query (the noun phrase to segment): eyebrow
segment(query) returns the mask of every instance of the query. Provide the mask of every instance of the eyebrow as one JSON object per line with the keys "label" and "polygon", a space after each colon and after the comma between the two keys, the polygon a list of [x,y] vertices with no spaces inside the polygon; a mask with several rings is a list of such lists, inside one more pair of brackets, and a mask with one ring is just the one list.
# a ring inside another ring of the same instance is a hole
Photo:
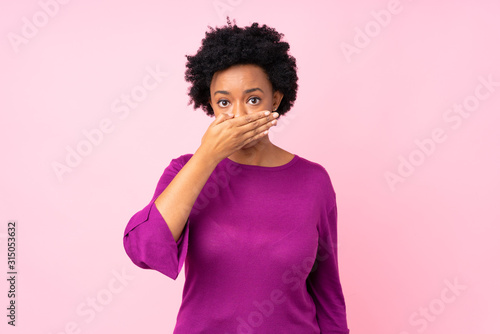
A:
{"label": "eyebrow", "polygon": [[[250,88],[252,89],[248,89],[244,91],[245,94],[253,92],[258,90],[262,92],[263,93],[265,93],[261,90],[263,89],[257,88]],[[229,95],[231,94],[227,91],[221,90],[219,90],[214,93],[214,96],[218,93]]]}

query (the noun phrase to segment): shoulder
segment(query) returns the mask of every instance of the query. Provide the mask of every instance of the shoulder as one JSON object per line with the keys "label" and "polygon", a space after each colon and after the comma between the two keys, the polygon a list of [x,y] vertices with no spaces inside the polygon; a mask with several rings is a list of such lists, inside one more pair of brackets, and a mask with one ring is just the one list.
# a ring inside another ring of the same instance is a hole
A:
{"label": "shoulder", "polygon": [[299,162],[301,167],[308,176],[317,178],[324,182],[332,183],[331,182],[330,176],[326,168],[321,164],[305,158],[301,156],[299,158]]}
{"label": "shoulder", "polygon": [[300,166],[302,169],[302,173],[306,178],[308,183],[312,184],[319,196],[327,200],[326,206],[330,207],[332,206],[331,200],[335,201],[336,195],[331,179],[330,175],[327,169],[321,164],[302,157],[300,157],[299,162]]}
{"label": "shoulder", "polygon": [[170,162],[165,168],[163,174],[164,175],[172,174],[172,173],[176,174],[189,160],[193,155],[192,153],[188,153],[172,158]]}
{"label": "shoulder", "polygon": [[193,155],[192,153],[187,153],[173,158],[172,159],[170,163],[170,164],[174,164],[182,166],[184,166],[189,160]]}
{"label": "shoulder", "polygon": [[192,153],[187,153],[173,159],[173,161],[175,161],[183,166],[184,165],[188,162],[193,155]]}
{"label": "shoulder", "polygon": [[164,169],[159,179],[155,193],[156,197],[172,180],[183,167],[187,162],[193,154],[183,154],[183,155],[173,158],[170,162]]}

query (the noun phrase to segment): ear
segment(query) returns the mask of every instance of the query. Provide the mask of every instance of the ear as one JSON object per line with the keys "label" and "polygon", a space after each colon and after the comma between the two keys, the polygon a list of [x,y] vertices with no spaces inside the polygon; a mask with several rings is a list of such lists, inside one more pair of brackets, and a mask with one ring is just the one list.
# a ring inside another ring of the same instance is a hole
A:
{"label": "ear", "polygon": [[284,95],[284,94],[279,91],[275,91],[273,94],[273,110],[278,108]]}

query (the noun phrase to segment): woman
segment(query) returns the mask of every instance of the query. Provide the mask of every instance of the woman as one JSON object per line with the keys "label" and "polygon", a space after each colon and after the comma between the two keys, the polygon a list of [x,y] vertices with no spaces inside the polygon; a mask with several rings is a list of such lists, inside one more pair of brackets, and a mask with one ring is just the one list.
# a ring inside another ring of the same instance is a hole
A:
{"label": "woman", "polygon": [[276,118],[290,110],[296,98],[297,80],[295,59],[288,54],[289,44],[281,40],[282,35],[266,25],[260,26],[256,23],[244,28],[232,25],[228,18],[228,26],[208,31],[196,55],[188,56],[186,80],[192,84],[189,92],[190,102],[215,118],[203,136],[201,144],[194,154],[186,154],[172,160],[160,179],[151,202],[129,220],[124,233],[124,248],[131,259],[138,267],[156,270],[175,280],[185,262],[185,285],[174,334],[217,333],[281,333],[294,334],[331,333],[348,334],[344,297],[339,278],[337,256],[337,215],[335,195],[328,173],[322,166],[286,151],[271,143],[267,131],[276,124]]}

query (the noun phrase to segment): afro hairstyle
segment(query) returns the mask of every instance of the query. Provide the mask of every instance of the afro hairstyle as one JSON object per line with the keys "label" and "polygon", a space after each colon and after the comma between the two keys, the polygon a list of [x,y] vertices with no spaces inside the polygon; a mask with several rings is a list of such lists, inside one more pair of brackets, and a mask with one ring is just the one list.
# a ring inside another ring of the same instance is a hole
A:
{"label": "afro hairstyle", "polygon": [[288,54],[289,44],[281,40],[283,34],[264,24],[259,27],[258,23],[254,23],[250,26],[242,28],[237,26],[233,19],[234,26],[227,16],[227,26],[214,28],[209,26],[201,45],[196,54],[192,56],[186,55],[187,59],[185,76],[185,80],[191,83],[188,93],[190,99],[188,105],[194,104],[194,109],[201,107],[207,115],[214,116],[214,112],[209,102],[210,96],[210,85],[214,73],[238,64],[252,64],[260,66],[266,73],[274,91],[279,91],[284,95],[276,112],[283,116],[293,105],[297,95],[298,83],[296,61],[294,57]]}

